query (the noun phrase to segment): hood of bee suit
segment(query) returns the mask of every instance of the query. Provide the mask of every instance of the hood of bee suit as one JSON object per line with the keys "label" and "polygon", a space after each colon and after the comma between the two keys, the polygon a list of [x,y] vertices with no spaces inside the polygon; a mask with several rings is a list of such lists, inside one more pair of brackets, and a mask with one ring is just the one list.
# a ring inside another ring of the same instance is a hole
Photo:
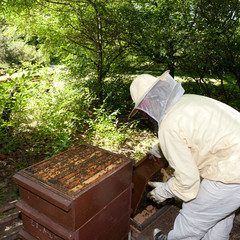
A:
{"label": "hood of bee suit", "polygon": [[175,81],[169,73],[169,71],[165,71],[161,76],[157,78],[153,76],[148,74],[144,74],[140,75],[134,79],[130,87],[130,91],[132,99],[136,105],[130,114],[129,118],[133,117],[137,112],[139,110],[143,111],[156,121],[159,125],[161,121],[164,116],[169,110],[179,99],[184,93],[184,90],[180,82]]}

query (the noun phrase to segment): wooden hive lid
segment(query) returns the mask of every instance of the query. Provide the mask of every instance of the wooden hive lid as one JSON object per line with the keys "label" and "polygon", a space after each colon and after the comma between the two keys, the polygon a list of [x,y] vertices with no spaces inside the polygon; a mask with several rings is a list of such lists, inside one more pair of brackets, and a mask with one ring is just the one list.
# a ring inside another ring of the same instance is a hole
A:
{"label": "wooden hive lid", "polygon": [[124,157],[102,149],[94,146],[88,145],[83,144],[52,157],[29,167],[21,171],[21,174],[30,176],[33,180],[40,182],[49,186],[69,196],[73,197],[84,191],[102,180],[110,175],[115,171],[122,166],[125,166],[130,160]]}

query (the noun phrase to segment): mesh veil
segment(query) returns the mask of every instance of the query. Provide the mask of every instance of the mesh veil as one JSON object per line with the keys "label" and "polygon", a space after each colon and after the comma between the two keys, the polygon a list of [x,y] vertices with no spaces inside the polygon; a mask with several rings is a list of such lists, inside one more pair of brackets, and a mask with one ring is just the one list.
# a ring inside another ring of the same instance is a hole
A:
{"label": "mesh veil", "polygon": [[141,110],[148,114],[151,117],[158,122],[158,126],[159,125],[163,117],[168,111],[178,100],[183,94],[184,90],[179,82],[176,82],[169,74],[166,79],[163,81],[161,80],[156,83],[145,96],[141,102],[140,102],[136,108],[136,109]]}

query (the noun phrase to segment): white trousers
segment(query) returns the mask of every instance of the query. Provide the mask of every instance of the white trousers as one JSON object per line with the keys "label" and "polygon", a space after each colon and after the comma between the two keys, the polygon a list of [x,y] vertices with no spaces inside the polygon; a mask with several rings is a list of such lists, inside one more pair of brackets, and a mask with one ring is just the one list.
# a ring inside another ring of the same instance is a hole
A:
{"label": "white trousers", "polygon": [[224,184],[220,182],[217,182],[204,179],[201,183],[199,191],[197,196],[194,200],[184,203],[178,215],[175,220],[173,230],[170,231],[168,235],[168,240],[225,240],[229,239],[229,235],[231,231],[235,214],[234,212],[240,207],[240,184]]}

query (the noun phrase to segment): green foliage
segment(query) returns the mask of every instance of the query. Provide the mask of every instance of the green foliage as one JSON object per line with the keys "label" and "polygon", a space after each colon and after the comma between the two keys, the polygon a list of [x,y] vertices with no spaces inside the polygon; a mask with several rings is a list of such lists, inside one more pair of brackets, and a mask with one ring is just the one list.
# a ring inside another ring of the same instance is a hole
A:
{"label": "green foliage", "polygon": [[124,54],[125,42],[120,39],[121,32],[118,24],[117,13],[115,7],[115,2],[111,0],[105,1],[61,1],[51,2],[43,0],[39,1],[19,1],[13,4],[8,0],[9,8],[7,12],[8,23],[16,27],[17,25],[17,30],[27,41],[32,39],[35,36],[39,36],[40,40],[43,44],[43,48],[46,52],[56,54],[57,56],[61,55],[65,62],[72,70],[81,74],[81,76],[87,76],[87,74],[92,73],[96,76],[96,79],[99,86],[98,95],[99,99],[103,101],[101,84],[108,73],[112,71],[116,66],[114,63]]}
{"label": "green foliage", "polygon": [[125,140],[125,132],[121,130],[125,127],[124,126],[123,124],[120,128],[118,125],[117,111],[111,113],[111,112],[107,111],[107,107],[106,105],[102,105],[99,109],[94,109],[93,117],[92,118],[88,120],[89,127],[88,132],[89,132],[89,136],[93,143],[104,147],[110,149],[114,148],[119,147],[121,143]]}
{"label": "green foliage", "polygon": [[3,33],[0,29],[0,70],[2,69],[6,72],[8,68],[19,68],[27,66],[38,62],[39,63],[47,62],[47,59],[42,55],[40,48],[38,51],[35,46],[29,45],[24,42],[21,38],[10,39],[6,34],[6,29]]}
{"label": "green foliage", "polygon": [[[157,139],[142,123],[137,121],[129,122],[126,118],[132,107],[132,102],[129,95],[129,84],[133,76],[116,76],[105,80],[105,89],[107,96],[103,104],[95,107],[97,100],[94,90],[94,85],[91,79],[74,79],[69,73],[66,68],[62,67],[51,68],[37,69],[18,76],[15,80],[4,81],[0,86],[1,91],[0,110],[0,115],[8,105],[10,110],[10,116],[9,120],[5,120],[1,119],[0,143],[1,151],[8,155],[21,155],[20,160],[15,162],[15,167],[18,169],[24,168],[33,162],[36,156],[43,156],[48,157],[61,152],[75,144],[86,142],[92,144],[97,145],[109,150],[122,153],[134,159],[139,159],[144,156],[150,146],[154,145]],[[193,93],[202,94],[201,90],[195,81],[191,78],[187,78],[180,76],[175,79],[182,82],[187,93]],[[9,90],[17,87],[19,88],[14,94],[10,99]],[[214,89],[218,89],[217,84]]]}
{"label": "green foliage", "polygon": [[132,102],[130,98],[130,93],[129,91],[130,85],[134,77],[130,75],[112,75],[112,76],[108,78],[104,81],[103,90],[103,95],[108,106],[112,111],[119,111],[120,114],[127,114],[127,113],[132,106]]}
{"label": "green foliage", "polygon": [[[60,76],[61,69],[55,70],[48,68],[43,71],[38,70],[38,73],[30,72],[23,74],[15,80],[18,85],[18,91],[15,95],[15,102],[11,109],[11,117],[8,122],[2,123],[2,126],[6,124],[8,132],[1,132],[1,150],[8,154],[15,151],[20,148],[25,149],[29,155],[43,153],[49,155],[55,154],[60,152],[67,148],[72,143],[71,135],[75,132],[76,128],[83,120],[86,116],[86,110],[89,106],[91,101],[87,89],[80,88],[75,80],[70,81],[66,76],[64,79],[64,72]],[[1,102],[2,109],[6,106],[6,102],[3,98]],[[3,93],[7,87],[0,89]]]}
{"label": "green foliage", "polygon": [[157,137],[147,129],[139,129],[139,121],[127,122],[119,122],[120,116],[117,111],[111,112],[108,107],[107,101],[99,108],[94,110],[93,116],[88,121],[89,127],[86,133],[88,136],[91,143],[95,145],[100,146],[108,150],[120,153],[132,158],[137,161],[141,159],[145,155],[149,148],[158,142]]}
{"label": "green foliage", "polygon": [[[44,152],[49,156],[65,149],[85,136],[84,141],[89,141],[110,148],[118,149],[135,137],[140,133],[136,130],[137,124],[131,127],[125,124],[127,116],[132,107],[132,103],[129,93],[129,85],[135,74],[154,71],[153,75],[157,76],[167,68],[171,70],[171,74],[192,76],[191,81],[184,80],[183,84],[187,93],[195,93],[209,96],[227,103],[238,109],[239,104],[240,74],[239,52],[240,48],[239,8],[239,1],[235,0],[229,1],[188,0],[124,1],[103,0],[95,1],[72,1],[22,0],[12,1],[5,0],[0,4],[1,16],[5,16],[1,26],[8,26],[0,36],[0,61],[5,68],[18,66],[22,66],[22,70],[29,70],[33,62],[49,63],[43,59],[49,57],[62,63],[66,66],[65,70],[54,71],[50,69],[36,73],[32,72],[26,73],[11,81],[4,81],[0,88],[2,96],[0,100],[1,127],[1,149],[6,152],[16,152],[20,149],[26,149],[25,153],[30,155]],[[10,95],[10,90],[16,88],[13,96]],[[139,152],[143,148],[139,142]],[[133,152],[137,152],[135,144]]]}
{"label": "green foliage", "polygon": [[[233,88],[239,92],[240,86],[240,78],[239,69],[240,71],[239,56],[240,44],[239,39],[240,27],[239,23],[240,13],[240,2],[236,0],[230,1],[221,0],[219,1],[211,1],[205,0],[203,1],[195,1],[192,6],[193,8],[194,24],[188,33],[188,47],[184,49],[185,54],[180,63],[180,68],[186,73],[194,75],[198,75],[197,80],[201,88],[205,90],[205,94],[211,97],[215,97],[221,95],[224,102],[229,103],[231,98],[234,98]],[[212,78],[216,79],[219,85],[218,92],[212,91],[214,84],[208,80]],[[224,82],[227,81],[229,75],[231,75],[231,81],[227,85],[231,84],[231,90],[225,88]]]}
{"label": "green foliage", "polygon": [[[3,81],[1,88],[2,98],[0,104],[0,114],[5,109],[8,101],[13,100],[9,98],[9,90],[17,87],[18,90],[13,95],[14,101],[9,108],[10,112],[8,120],[2,121],[0,134],[1,140],[0,144],[2,152],[8,155],[21,155],[21,159],[15,162],[15,168],[20,169],[26,167],[34,161],[35,157],[42,155],[48,157],[61,152],[68,148],[73,144],[85,142],[101,146],[107,149],[115,151],[120,151],[127,142],[135,141],[136,136],[140,134],[137,129],[137,123],[130,125],[119,120],[126,115],[132,106],[132,102],[129,95],[129,85],[131,77],[121,76],[116,76],[105,80],[105,92],[107,96],[104,103],[98,107],[94,107],[97,101],[96,95],[94,93],[94,82],[91,78],[82,80],[73,78],[65,67],[56,67],[54,68],[34,69],[25,73],[19,73],[18,77],[14,79],[15,74],[10,77],[15,80]],[[137,150],[132,152],[132,157],[140,157],[144,150],[138,141],[136,148]]]}
{"label": "green foliage", "polygon": [[94,87],[100,102],[106,97],[104,82],[106,78],[117,72],[121,74],[125,73],[130,69],[146,70],[168,68],[174,77],[175,69],[197,76],[197,80],[207,95],[212,96],[208,86],[212,83],[207,81],[209,76],[217,78],[221,86],[219,94],[224,96],[224,101],[228,103],[231,96],[226,91],[223,84],[229,73],[235,77],[231,87],[240,87],[240,67],[238,59],[239,53],[239,0],[229,1],[221,0],[217,2],[207,0],[201,1],[186,0],[128,1],[80,1],[48,1],[44,0],[36,1],[25,1],[19,0],[14,2],[5,0],[3,6],[6,20],[12,27],[12,35],[19,34],[27,41],[36,43],[46,54],[61,58],[76,76],[86,77],[90,75],[98,87]]}
{"label": "green foliage", "polygon": [[174,75],[175,65],[178,58],[182,56],[182,50],[187,34],[187,30],[190,24],[191,15],[190,12],[190,5],[189,1],[161,1],[147,1],[149,2],[138,0],[124,5],[119,9],[122,16],[121,20],[126,27],[124,34],[125,39],[129,44],[133,54],[138,57],[142,61],[147,61],[152,64],[163,65],[171,70],[171,74]]}

